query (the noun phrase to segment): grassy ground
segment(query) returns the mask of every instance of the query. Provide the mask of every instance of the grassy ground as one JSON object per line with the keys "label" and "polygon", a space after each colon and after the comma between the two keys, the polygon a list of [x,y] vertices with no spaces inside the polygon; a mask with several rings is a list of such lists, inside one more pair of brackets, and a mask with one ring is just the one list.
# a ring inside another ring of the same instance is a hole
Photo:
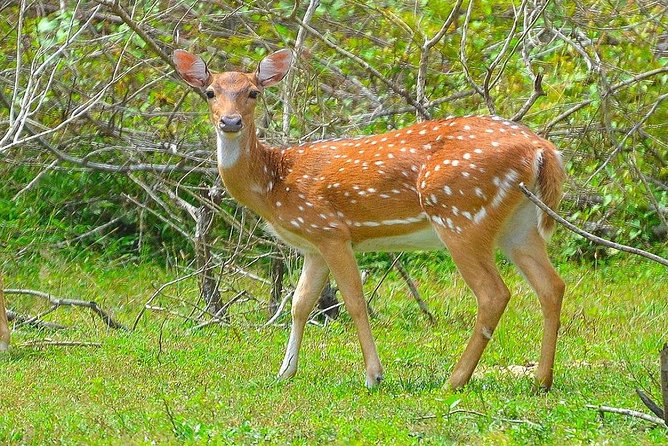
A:
{"label": "grassy ground", "polygon": [[[658,351],[668,337],[668,276],[662,266],[619,257],[603,265],[562,264],[559,269],[569,286],[564,307],[554,390],[547,394],[532,394],[531,377],[509,371],[537,360],[541,319],[537,300],[509,265],[501,267],[514,296],[471,384],[456,394],[442,387],[465,344],[475,316],[475,302],[448,261],[437,268],[424,266],[419,255],[408,264],[438,321],[434,328],[426,322],[398,279],[390,275],[374,305],[373,327],[387,376],[379,391],[369,392],[363,386],[363,364],[351,322],[346,315],[325,327],[308,326],[298,375],[289,384],[274,381],[287,338],[284,318],[279,325],[259,330],[259,316],[243,314],[249,307],[233,307],[231,327],[212,327],[192,332],[191,325],[164,313],[149,312],[135,332],[109,331],[90,313],[79,309],[58,310],[50,319],[76,327],[55,333],[22,328],[14,332],[12,353],[0,360],[0,444],[275,444],[309,444],[331,442],[346,444],[659,444],[668,442],[668,431],[634,419],[613,415],[602,418],[584,404],[602,404],[644,410],[634,393],[636,386],[657,393]],[[66,296],[97,301],[129,325],[142,304],[160,284],[174,277],[174,273],[152,264],[109,264],[95,258],[64,261],[55,256],[20,264],[6,263],[6,287],[35,288]],[[100,341],[101,347],[35,347],[22,344],[43,338]],[[33,314],[40,310],[31,297],[9,296],[10,308]],[[189,300],[196,296],[196,283],[185,281],[167,293]],[[375,275],[366,287],[372,289],[379,277]]]}

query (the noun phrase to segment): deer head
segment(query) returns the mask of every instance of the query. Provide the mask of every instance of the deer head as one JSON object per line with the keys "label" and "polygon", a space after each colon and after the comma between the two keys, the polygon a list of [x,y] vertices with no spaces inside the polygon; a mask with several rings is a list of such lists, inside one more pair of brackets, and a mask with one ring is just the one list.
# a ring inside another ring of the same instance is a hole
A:
{"label": "deer head", "polygon": [[218,73],[211,72],[204,61],[198,56],[183,50],[176,50],[172,56],[178,73],[186,83],[204,92],[207,98],[210,120],[216,131],[218,142],[218,159],[220,167],[229,167],[235,163],[242,149],[251,141],[255,140],[254,112],[257,100],[265,88],[274,85],[284,78],[293,61],[293,52],[284,48],[262,59],[254,73],[248,73],[233,71]]}

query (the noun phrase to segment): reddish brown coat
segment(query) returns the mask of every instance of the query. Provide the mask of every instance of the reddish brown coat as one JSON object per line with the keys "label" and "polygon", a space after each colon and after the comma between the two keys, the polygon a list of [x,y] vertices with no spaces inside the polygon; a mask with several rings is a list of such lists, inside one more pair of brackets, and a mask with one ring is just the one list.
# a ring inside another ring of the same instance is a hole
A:
{"label": "reddish brown coat", "polygon": [[434,249],[446,245],[467,284],[475,294],[479,309],[471,338],[448,382],[455,388],[467,384],[511,296],[494,263],[494,249],[497,244],[522,273],[539,296],[544,318],[541,357],[535,380],[543,388],[551,387],[559,320],[564,285],[547,258],[545,241],[555,224],[522,195],[518,187],[521,182],[534,189],[551,208],[559,204],[564,173],[559,154],[553,145],[519,124],[496,117],[459,117],[427,122],[379,135],[319,142],[283,150],[265,147],[257,140],[254,122],[255,100],[263,89],[280,81],[290,67],[293,53],[283,50],[264,58],[255,73],[210,73],[201,59],[179,50],[174,54],[179,74],[191,85],[206,90],[211,119],[217,134],[217,154],[219,171],[227,189],[237,200],[261,215],[285,242],[304,251],[304,266],[293,298],[291,334],[279,375],[283,380],[296,374],[299,350],[306,321],[331,271],[356,326],[366,366],[366,385],[375,386],[384,374],[371,332],[359,272],[353,250]]}

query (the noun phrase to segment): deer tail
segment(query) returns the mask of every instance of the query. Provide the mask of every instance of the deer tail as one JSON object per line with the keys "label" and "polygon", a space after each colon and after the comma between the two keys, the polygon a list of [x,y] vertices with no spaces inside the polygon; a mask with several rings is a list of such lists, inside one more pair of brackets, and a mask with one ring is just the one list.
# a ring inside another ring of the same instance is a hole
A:
{"label": "deer tail", "polygon": [[[552,147],[538,151],[536,162],[537,168],[536,191],[538,198],[549,207],[556,211],[562,198],[562,188],[566,175],[560,152]],[[539,208],[537,208],[538,218],[538,230],[544,240],[548,241],[555,229],[555,221],[548,215]]]}

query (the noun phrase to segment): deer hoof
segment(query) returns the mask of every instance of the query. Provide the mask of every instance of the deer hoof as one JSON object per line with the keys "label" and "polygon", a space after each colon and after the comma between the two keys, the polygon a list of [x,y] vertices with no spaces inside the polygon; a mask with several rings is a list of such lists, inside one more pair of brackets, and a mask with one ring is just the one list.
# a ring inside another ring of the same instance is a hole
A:
{"label": "deer hoof", "polygon": [[371,375],[367,375],[366,382],[366,386],[368,389],[372,389],[377,387],[382,381],[384,378],[384,376],[382,372],[378,373],[375,373]]}
{"label": "deer hoof", "polygon": [[297,371],[297,367],[295,366],[290,366],[282,368],[281,369],[277,375],[277,379],[283,381],[291,379],[295,375]]}
{"label": "deer hoof", "polygon": [[454,375],[452,376],[451,376],[446,385],[449,390],[454,391],[458,391],[468,384],[469,379],[464,377]]}

